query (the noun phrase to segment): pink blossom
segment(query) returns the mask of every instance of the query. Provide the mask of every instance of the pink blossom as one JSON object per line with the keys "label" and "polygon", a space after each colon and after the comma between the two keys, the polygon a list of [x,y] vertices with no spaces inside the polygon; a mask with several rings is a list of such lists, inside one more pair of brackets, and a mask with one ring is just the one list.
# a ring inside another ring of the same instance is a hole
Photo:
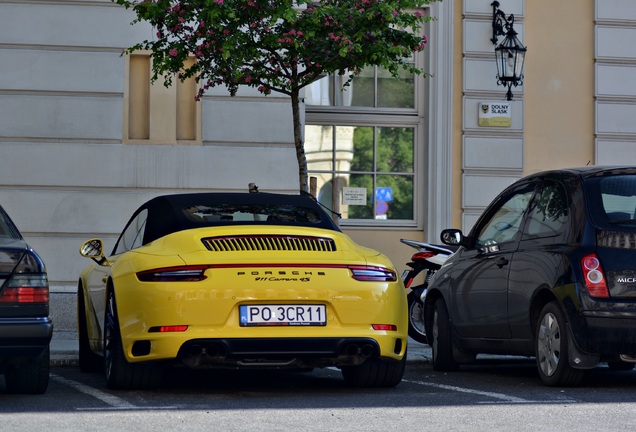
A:
{"label": "pink blossom", "polygon": [[392,13],[394,17],[397,17],[398,16],[398,12],[395,10],[393,10]]}
{"label": "pink blossom", "polygon": [[215,3],[219,5],[224,5],[224,0],[215,0]]}
{"label": "pink blossom", "polygon": [[178,53],[177,49],[173,49],[175,48],[169,50],[169,55],[173,57],[175,57],[179,54]]}
{"label": "pink blossom", "polygon": [[422,17],[423,16],[422,12],[418,10],[418,11],[415,12],[415,16],[418,18]]}

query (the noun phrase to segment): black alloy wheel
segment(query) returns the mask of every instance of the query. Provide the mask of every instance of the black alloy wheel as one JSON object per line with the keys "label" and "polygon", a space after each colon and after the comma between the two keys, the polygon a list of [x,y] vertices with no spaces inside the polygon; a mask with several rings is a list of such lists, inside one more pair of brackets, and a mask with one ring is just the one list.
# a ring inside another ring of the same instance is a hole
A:
{"label": "black alloy wheel", "polygon": [[86,315],[86,304],[82,287],[81,282],[78,286],[77,310],[79,353],[78,352],[80,370],[83,372],[98,372],[103,370],[104,366],[104,361],[102,357],[91,350],[89,342],[88,331],[88,327]]}
{"label": "black alloy wheel", "polygon": [[347,384],[355,387],[381,387],[385,388],[389,387],[393,387],[400,383],[403,377],[406,365],[407,355],[406,351],[403,357],[400,361],[388,360],[387,361],[377,358],[370,358],[366,360],[361,364],[357,366],[350,366],[342,367],[341,371],[344,379]]}
{"label": "black alloy wheel", "polygon": [[104,361],[106,381],[108,387],[112,389],[149,389],[156,388],[160,385],[163,371],[161,365],[138,363],[128,363],[124,355],[121,336],[117,316],[117,309],[113,290],[111,289],[108,294],[107,299],[104,334]]}

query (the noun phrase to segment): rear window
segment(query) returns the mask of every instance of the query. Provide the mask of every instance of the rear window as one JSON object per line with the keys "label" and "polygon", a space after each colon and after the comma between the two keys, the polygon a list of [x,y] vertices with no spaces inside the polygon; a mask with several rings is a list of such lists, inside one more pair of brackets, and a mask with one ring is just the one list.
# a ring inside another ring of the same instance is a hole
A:
{"label": "rear window", "polygon": [[593,204],[597,203],[601,205],[593,205],[603,211],[593,211],[601,225],[631,225],[636,224],[636,175],[616,175],[589,179],[586,183],[591,194],[590,198]]}
{"label": "rear window", "polygon": [[21,239],[21,236],[17,229],[9,218],[4,212],[0,210],[0,239],[11,239],[9,240]]}
{"label": "rear window", "polygon": [[247,222],[259,222],[268,224],[319,224],[321,221],[321,216],[319,212],[314,209],[310,208],[288,205],[250,205],[220,204],[211,206],[205,205],[199,205],[183,208],[182,213],[188,220],[202,225],[229,224],[235,223],[240,224]]}

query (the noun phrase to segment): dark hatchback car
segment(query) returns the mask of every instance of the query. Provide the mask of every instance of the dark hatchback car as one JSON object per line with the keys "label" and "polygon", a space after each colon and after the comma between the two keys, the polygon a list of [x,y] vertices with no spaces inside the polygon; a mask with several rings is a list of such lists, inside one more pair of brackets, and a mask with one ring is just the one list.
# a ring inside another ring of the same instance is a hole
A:
{"label": "dark hatchback car", "polygon": [[44,263],[34,250],[29,247],[16,227],[2,207],[0,207],[0,373],[4,373],[7,392],[13,393],[42,393],[46,391],[49,379],[50,357],[49,346],[54,326],[49,316],[49,291],[48,280]]}
{"label": "dark hatchback car", "polygon": [[472,362],[479,353],[535,356],[540,379],[547,385],[562,386],[579,384],[585,371],[603,363],[616,370],[632,370],[636,361],[636,167],[585,167],[542,172],[523,178],[504,190],[485,211],[467,236],[454,229],[444,230],[440,237],[445,244],[462,246],[435,275],[427,294],[425,306],[426,329],[433,354],[434,370],[456,370],[461,363]]}

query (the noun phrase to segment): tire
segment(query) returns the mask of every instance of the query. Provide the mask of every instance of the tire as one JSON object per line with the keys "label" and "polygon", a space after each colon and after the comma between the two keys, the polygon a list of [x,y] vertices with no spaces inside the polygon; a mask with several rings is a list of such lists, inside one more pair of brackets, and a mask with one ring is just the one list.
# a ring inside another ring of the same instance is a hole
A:
{"label": "tire", "polygon": [[79,361],[79,367],[82,372],[98,372],[103,370],[104,366],[104,362],[102,357],[91,350],[88,335],[88,328],[86,316],[86,308],[83,290],[81,283],[78,287],[77,312],[78,324],[78,331],[79,351],[78,355]]}
{"label": "tire", "polygon": [[539,316],[535,332],[535,348],[536,362],[539,375],[544,384],[551,386],[574,386],[580,383],[584,375],[584,370],[572,368],[569,363],[568,342],[569,337],[564,316],[556,302],[550,302],[544,306]]}
{"label": "tire", "polygon": [[43,352],[29,362],[8,368],[5,372],[5,378],[6,388],[9,393],[16,394],[43,394],[47,389],[49,380],[50,362],[50,350],[48,345]]}
{"label": "tire", "polygon": [[444,300],[440,298],[435,301],[433,315],[431,342],[432,354],[432,361],[433,369],[437,371],[455,371],[459,369],[459,365],[453,355],[453,338],[448,311]]}
{"label": "tire", "polygon": [[408,333],[409,337],[418,342],[424,344],[428,344],[426,335],[423,311],[424,311],[422,304],[416,296],[415,292],[411,292],[408,296],[408,311],[409,315],[408,324]]}
{"label": "tire", "polygon": [[400,383],[404,374],[407,356],[405,351],[404,357],[399,361],[386,361],[376,358],[370,358],[360,365],[342,367],[342,374],[344,379],[347,384],[355,387],[384,387],[382,388],[394,387]]}
{"label": "tire", "polygon": [[160,385],[162,376],[162,367],[152,364],[134,364],[128,363],[124,355],[120,331],[117,316],[117,311],[115,299],[112,289],[108,294],[107,299],[104,334],[104,367],[107,387],[111,389],[151,389],[156,388]]}

